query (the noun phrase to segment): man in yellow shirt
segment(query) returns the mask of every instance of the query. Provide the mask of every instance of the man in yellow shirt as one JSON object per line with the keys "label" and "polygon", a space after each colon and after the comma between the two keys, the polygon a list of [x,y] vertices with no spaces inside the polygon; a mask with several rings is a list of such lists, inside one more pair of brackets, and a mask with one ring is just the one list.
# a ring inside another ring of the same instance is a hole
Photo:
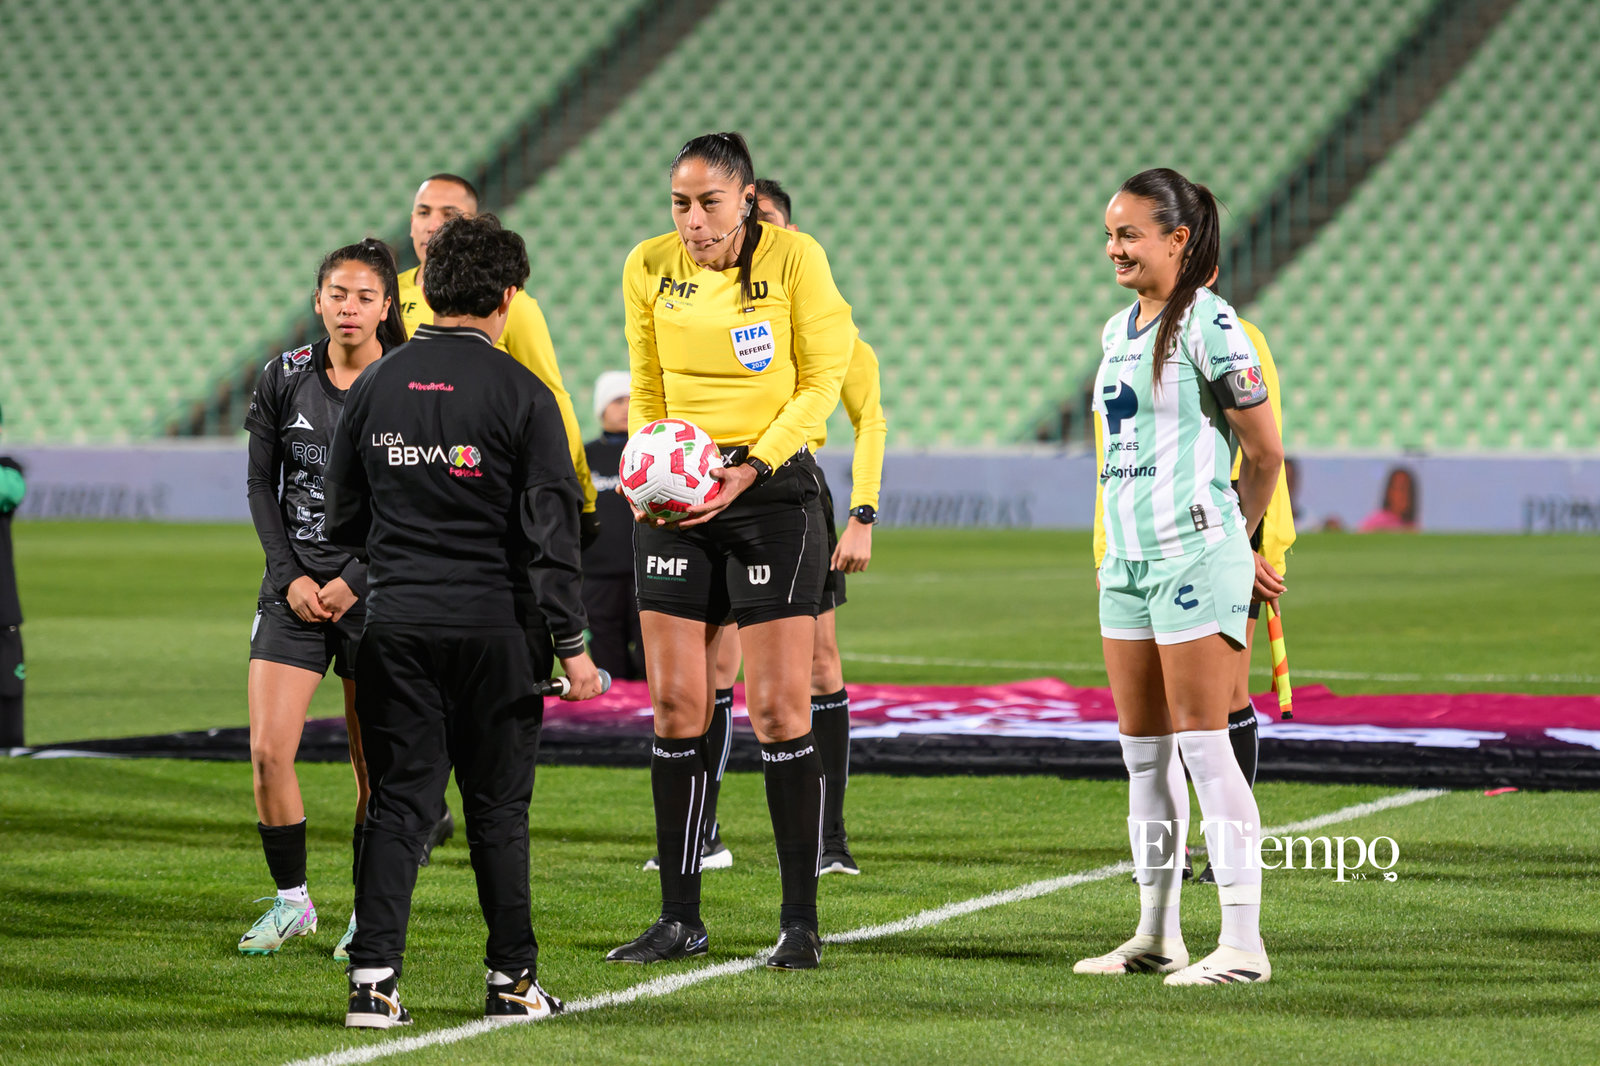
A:
{"label": "man in yellow shirt", "polygon": [[[1240,671],[1236,678],[1233,700],[1236,710],[1229,713],[1229,739],[1247,781],[1253,786],[1256,774],[1259,748],[1259,729],[1249,692],[1249,656],[1260,608],[1260,599],[1252,599],[1246,633],[1246,656],[1242,657]],[[1285,465],[1252,544],[1257,554],[1258,577],[1264,566],[1279,581],[1286,570],[1286,557],[1296,538]],[[1273,413],[1281,438],[1283,423],[1279,378],[1271,352],[1264,336],[1257,327],[1241,318],[1237,320],[1258,353]],[[1106,552],[1103,493],[1097,481],[1094,527],[1094,559],[1097,572]],[[1100,419],[1094,419],[1097,457],[1104,454],[1103,428]],[[1202,883],[1216,883],[1209,867],[1197,879]],[[1234,454],[1232,474],[1237,481],[1242,454]]]}
{"label": "man in yellow shirt", "polygon": [[[536,300],[523,289],[513,299],[504,331],[495,346],[510,355],[537,376],[554,394],[566,431],[572,459],[583,494],[583,542],[587,546],[596,535],[595,492],[571,398],[564,385],[545,318]],[[425,261],[427,243],[437,229],[451,218],[478,213],[478,193],[468,179],[442,172],[431,176],[420,185],[412,206],[410,232],[418,261]],[[418,325],[432,323],[433,315],[420,288],[421,265],[399,275],[399,301],[408,336],[414,334]]]}

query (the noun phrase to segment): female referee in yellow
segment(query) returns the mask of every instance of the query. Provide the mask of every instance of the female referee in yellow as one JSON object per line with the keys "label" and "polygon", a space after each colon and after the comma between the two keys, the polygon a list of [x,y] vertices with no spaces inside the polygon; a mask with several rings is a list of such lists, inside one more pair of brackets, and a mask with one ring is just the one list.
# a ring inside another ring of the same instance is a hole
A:
{"label": "female referee in yellow", "polygon": [[[1229,739],[1242,772],[1252,787],[1256,778],[1259,750],[1259,724],[1250,698],[1249,675],[1254,633],[1263,601],[1277,607],[1277,597],[1285,591],[1286,558],[1296,538],[1285,464],[1251,544],[1258,555],[1256,563],[1256,585],[1249,609],[1245,640],[1245,652],[1240,661],[1228,718]],[[1284,422],[1281,405],[1280,381],[1275,361],[1264,335],[1253,323],[1239,318],[1238,323],[1248,337],[1259,358],[1274,417],[1281,440]],[[1103,562],[1106,546],[1103,492],[1097,478],[1094,538],[1094,560],[1097,571]],[[1103,423],[1098,419],[1094,421],[1096,454],[1104,454]],[[1242,452],[1234,455],[1232,475],[1236,488],[1243,457]],[[1198,883],[1216,884],[1214,871],[1208,866],[1197,879]],[[1214,275],[1208,287],[1216,285]]]}
{"label": "female referee in yellow", "polygon": [[[1255,843],[1260,824],[1256,803],[1228,742],[1228,715],[1244,648],[1249,605],[1257,579],[1257,558],[1248,546],[1278,479],[1283,452],[1258,356],[1230,306],[1208,288],[1220,255],[1218,205],[1210,191],[1168,168],[1143,171],[1124,182],[1105,212],[1107,251],[1119,284],[1138,293],[1137,301],[1106,323],[1094,394],[1095,417],[1101,423],[1104,556],[1099,573],[1099,609],[1107,671],[1118,712],[1119,737],[1130,778],[1128,823],[1142,907],[1136,935],[1109,953],[1077,962],[1078,973],[1164,972],[1168,984],[1203,985],[1266,981],[1272,972],[1258,932],[1261,876]],[[1191,966],[1178,922],[1183,842],[1189,813],[1183,766],[1195,781],[1222,906],[1219,948]],[[1244,454],[1236,492],[1230,478],[1235,443]]]}
{"label": "female referee in yellow", "polygon": [[828,560],[818,478],[805,442],[835,407],[857,332],[820,245],[809,236],[762,224],[755,214],[755,173],[747,144],[736,132],[695,137],[680,150],[669,171],[674,232],[642,242],[626,259],[623,286],[632,383],[630,432],[662,416],[686,419],[704,429],[725,452],[720,493],[672,526],[641,521],[635,536],[636,578],[655,729],[651,772],[662,895],[661,917],[636,939],[610,952],[609,961],[646,963],[705,954],[708,936],[700,915],[701,827],[708,783],[722,754],[708,743],[719,629],[730,618],[739,624],[745,656],[747,706],[761,749],[782,885],[779,940],[767,963],[778,969],[812,969],[820,959],[816,895],[825,782],[809,719],[813,635]]}

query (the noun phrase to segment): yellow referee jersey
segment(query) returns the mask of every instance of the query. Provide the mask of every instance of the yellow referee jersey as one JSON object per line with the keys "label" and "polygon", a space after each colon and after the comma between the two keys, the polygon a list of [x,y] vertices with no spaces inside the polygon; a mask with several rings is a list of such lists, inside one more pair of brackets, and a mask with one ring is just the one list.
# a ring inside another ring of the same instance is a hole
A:
{"label": "yellow referee jersey", "polygon": [[797,453],[836,406],[857,335],[850,308],[836,288],[824,249],[808,235],[755,222],[760,231],[751,269],[753,303],[744,302],[736,268],[716,272],[695,264],[675,231],[643,242],[632,250],[624,266],[623,287],[632,386],[629,409],[630,433],[650,421],[671,415],[695,423],[722,446],[750,445],[752,455],[775,468]]}
{"label": "yellow referee jersey", "polygon": [[[508,354],[536,375],[553,393],[562,418],[569,443],[569,450],[583,495],[583,512],[594,512],[595,493],[580,430],[570,396],[564,386],[546,321],[536,300],[525,291],[519,291],[511,303],[504,331],[495,346]],[[408,338],[420,324],[432,324],[433,316],[420,287],[420,266],[398,276],[398,296]]]}
{"label": "yellow referee jersey", "polygon": [[[888,424],[882,407],[879,363],[871,346],[857,337],[841,389],[840,400],[854,427],[854,451],[852,459],[852,484],[850,508],[866,505],[878,508]],[[814,453],[827,443],[827,426],[824,420],[808,442]]]}
{"label": "yellow referee jersey", "polygon": [[[1281,574],[1286,574],[1286,556],[1296,537],[1287,484],[1287,473],[1281,469],[1278,482],[1261,522],[1262,556]],[[1251,323],[1238,319],[1259,356],[1272,410],[1281,436],[1283,429],[1283,420],[1279,379],[1268,344],[1259,329]],[[1096,569],[1100,568],[1106,549],[1106,536],[1104,528],[1103,489],[1097,478],[1094,525],[1094,557]],[[1094,420],[1096,456],[1104,453],[1103,427],[1100,418]],[[1242,453],[1235,455],[1231,477],[1238,479],[1242,457]]]}

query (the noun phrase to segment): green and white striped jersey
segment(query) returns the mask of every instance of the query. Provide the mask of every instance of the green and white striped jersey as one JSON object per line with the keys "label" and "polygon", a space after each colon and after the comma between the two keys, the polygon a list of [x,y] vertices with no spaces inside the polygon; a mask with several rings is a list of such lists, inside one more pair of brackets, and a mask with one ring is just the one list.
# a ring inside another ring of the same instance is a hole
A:
{"label": "green and white striped jersey", "polygon": [[1175,351],[1164,367],[1160,390],[1153,389],[1151,350],[1160,318],[1137,330],[1138,304],[1110,319],[1102,333],[1103,359],[1096,377],[1093,407],[1103,427],[1104,451],[1101,462],[1107,554],[1128,560],[1166,559],[1194,552],[1243,531],[1243,518],[1230,479],[1233,449],[1237,446],[1209,383],[1244,370],[1243,380],[1260,384],[1259,358],[1229,304],[1207,288],[1200,289],[1183,318]]}

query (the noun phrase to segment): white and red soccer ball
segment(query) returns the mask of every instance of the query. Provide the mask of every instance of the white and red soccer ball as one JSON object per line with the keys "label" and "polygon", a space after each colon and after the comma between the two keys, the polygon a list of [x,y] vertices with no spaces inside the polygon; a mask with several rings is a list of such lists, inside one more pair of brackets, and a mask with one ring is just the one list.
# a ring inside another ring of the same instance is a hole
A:
{"label": "white and red soccer ball", "polygon": [[619,472],[623,494],[637,507],[651,517],[673,522],[679,520],[691,507],[715,497],[720,491],[721,483],[709,475],[711,471],[723,465],[721,453],[708,435],[697,426],[681,419],[665,418],[648,423],[630,438],[623,450]]}

